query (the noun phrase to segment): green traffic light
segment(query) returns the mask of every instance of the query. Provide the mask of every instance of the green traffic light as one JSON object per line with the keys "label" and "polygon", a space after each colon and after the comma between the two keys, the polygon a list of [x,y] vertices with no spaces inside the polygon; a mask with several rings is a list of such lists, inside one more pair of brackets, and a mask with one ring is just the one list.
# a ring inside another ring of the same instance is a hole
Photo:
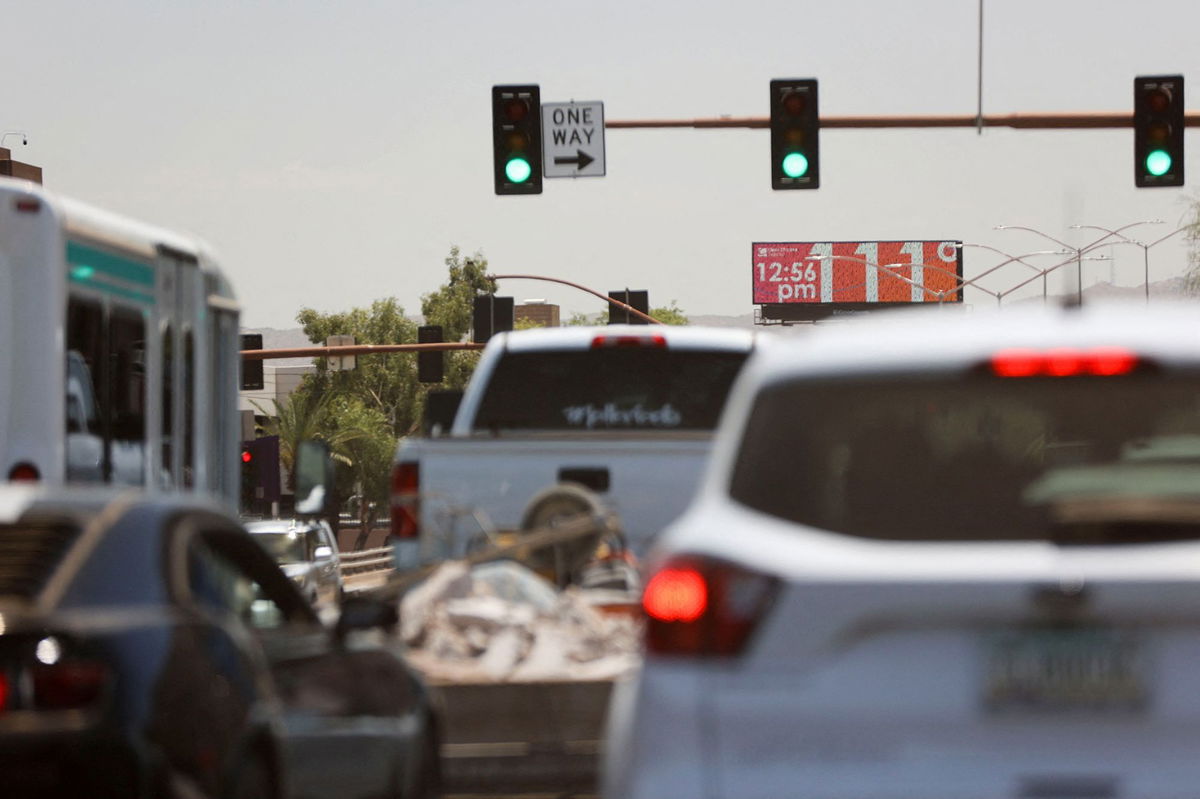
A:
{"label": "green traffic light", "polygon": [[516,184],[524,183],[529,180],[532,175],[532,169],[530,163],[522,157],[513,157],[508,160],[505,166],[505,175],[509,182]]}
{"label": "green traffic light", "polygon": [[1146,158],[1145,165],[1147,171],[1151,176],[1160,177],[1170,171],[1172,164],[1172,159],[1169,153],[1161,149],[1150,152]]}
{"label": "green traffic light", "polygon": [[782,162],[782,170],[785,175],[790,178],[799,178],[804,176],[808,172],[809,166],[808,158],[801,153],[797,152],[793,152],[786,155]]}

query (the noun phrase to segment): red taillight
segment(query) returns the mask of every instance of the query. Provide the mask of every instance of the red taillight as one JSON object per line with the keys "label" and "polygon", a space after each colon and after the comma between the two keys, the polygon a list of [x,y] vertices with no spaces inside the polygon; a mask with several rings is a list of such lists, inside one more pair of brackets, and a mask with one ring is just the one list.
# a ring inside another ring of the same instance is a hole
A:
{"label": "red taillight", "polygon": [[37,482],[40,478],[40,473],[36,466],[27,462],[22,462],[13,466],[8,473],[8,480],[15,482]]}
{"label": "red taillight", "polygon": [[694,622],[702,616],[708,605],[708,593],[704,577],[696,568],[665,568],[656,573],[647,584],[643,594],[643,608],[649,617],[661,622]]}
{"label": "red taillight", "polygon": [[643,609],[646,615],[646,643],[648,651],[655,654],[705,657],[738,655],[744,650],[752,633],[767,612],[778,589],[779,581],[774,577],[750,571],[730,563],[706,558],[682,556],[670,560],[650,577],[643,592]]}
{"label": "red taillight", "polygon": [[9,682],[7,676],[0,672],[0,714],[7,708],[9,691]]}
{"label": "red taillight", "polygon": [[101,697],[109,683],[110,671],[104,664],[91,661],[66,660],[52,665],[39,664],[32,669],[34,703],[37,708],[51,710],[80,709],[93,704]]}
{"label": "red taillight", "polygon": [[419,516],[420,512],[419,489],[419,466],[417,462],[408,461],[399,463],[393,468],[391,490],[391,534],[398,538],[410,539],[418,537],[420,531]]}
{"label": "red taillight", "polygon": [[620,335],[598,334],[592,340],[591,349],[626,348],[666,348],[667,344],[665,336],[657,334]]}
{"label": "red taillight", "polygon": [[1120,347],[1102,347],[1083,349],[1062,347],[1043,350],[1017,348],[999,351],[991,358],[991,371],[999,377],[1063,377],[1086,376],[1117,376],[1131,373],[1142,363],[1136,354]]}
{"label": "red taillight", "polygon": [[14,202],[14,207],[16,211],[23,213],[36,213],[40,211],[41,205],[40,201],[35,197],[17,197]]}

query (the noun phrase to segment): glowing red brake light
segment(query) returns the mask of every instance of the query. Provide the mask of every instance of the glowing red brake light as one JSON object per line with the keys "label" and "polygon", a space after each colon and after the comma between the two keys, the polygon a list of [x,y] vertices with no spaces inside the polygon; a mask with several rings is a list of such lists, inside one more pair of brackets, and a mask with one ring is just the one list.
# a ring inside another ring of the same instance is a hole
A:
{"label": "glowing red brake light", "polygon": [[644,590],[642,606],[646,616],[646,645],[648,652],[663,655],[701,657],[727,657],[742,654],[753,632],[765,616],[778,590],[779,582],[776,578],[751,571],[727,562],[704,557],[680,556],[670,560],[650,577]]}
{"label": "glowing red brake light", "polygon": [[8,473],[8,480],[15,482],[35,482],[40,480],[40,473],[36,466],[27,462],[22,462],[13,466]]}
{"label": "glowing red brake light", "polygon": [[643,596],[643,607],[649,617],[666,622],[691,622],[702,616],[708,605],[707,586],[702,575],[695,568],[668,568],[660,571],[653,576],[645,588]]}
{"label": "glowing red brake light", "polygon": [[1091,373],[1100,376],[1112,376],[1126,374],[1134,370],[1139,364],[1139,359],[1133,353],[1118,347],[1107,347],[1091,350]]}
{"label": "glowing red brake light", "polygon": [[391,494],[391,535],[398,538],[411,539],[419,536],[420,528],[419,518],[420,512],[420,503],[419,494],[420,482],[419,463],[412,461],[406,461],[395,465],[392,473]]}
{"label": "glowing red brake light", "polygon": [[667,348],[667,342],[665,336],[658,334],[631,335],[627,334],[621,335],[599,334],[593,337],[591,344],[591,349],[632,348]]}
{"label": "glowing red brake light", "polygon": [[8,703],[9,687],[9,682],[7,676],[0,672],[0,714],[6,709]]}
{"label": "glowing red brake light", "polygon": [[1131,373],[1142,363],[1137,355],[1128,350],[1117,347],[1101,347],[1086,349],[1062,347],[1045,350],[1018,348],[1003,350],[993,355],[990,363],[993,374],[1000,377],[1063,377],[1086,376],[1117,376]]}

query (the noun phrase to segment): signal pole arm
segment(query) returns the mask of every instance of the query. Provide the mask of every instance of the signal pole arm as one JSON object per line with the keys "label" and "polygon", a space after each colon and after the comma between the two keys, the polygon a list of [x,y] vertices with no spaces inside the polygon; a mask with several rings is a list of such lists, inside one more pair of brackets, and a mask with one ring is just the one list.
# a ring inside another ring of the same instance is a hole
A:
{"label": "signal pole arm", "polygon": [[[974,128],[978,126],[1023,129],[1074,129],[1129,128],[1133,126],[1133,114],[1112,112],[1064,112],[1060,113],[1018,113],[977,117],[973,115],[906,115],[884,116],[822,116],[819,122],[821,129],[844,128],[924,128],[953,127]],[[605,127],[614,129],[631,128],[770,128],[770,117],[720,117],[677,120],[605,120]],[[1200,112],[1187,112],[1184,117],[1186,127],[1200,127]]]}

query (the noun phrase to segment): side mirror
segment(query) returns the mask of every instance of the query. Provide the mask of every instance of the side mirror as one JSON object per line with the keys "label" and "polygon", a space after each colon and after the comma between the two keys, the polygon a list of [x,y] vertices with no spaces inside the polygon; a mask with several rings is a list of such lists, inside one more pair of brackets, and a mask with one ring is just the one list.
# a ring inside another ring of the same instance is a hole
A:
{"label": "side mirror", "polygon": [[295,474],[295,509],[297,514],[316,515],[325,513],[332,501],[333,485],[333,465],[328,446],[324,442],[313,440],[302,440],[299,445],[294,464]]}
{"label": "side mirror", "polygon": [[345,599],[341,606],[341,612],[335,628],[335,636],[338,641],[343,641],[348,633],[354,631],[364,631],[378,628],[389,634],[394,633],[399,621],[399,614],[396,603],[358,596],[352,596]]}
{"label": "side mirror", "polygon": [[314,558],[328,558],[332,556],[333,552],[332,547],[325,545],[318,545],[315,549],[313,554]]}

